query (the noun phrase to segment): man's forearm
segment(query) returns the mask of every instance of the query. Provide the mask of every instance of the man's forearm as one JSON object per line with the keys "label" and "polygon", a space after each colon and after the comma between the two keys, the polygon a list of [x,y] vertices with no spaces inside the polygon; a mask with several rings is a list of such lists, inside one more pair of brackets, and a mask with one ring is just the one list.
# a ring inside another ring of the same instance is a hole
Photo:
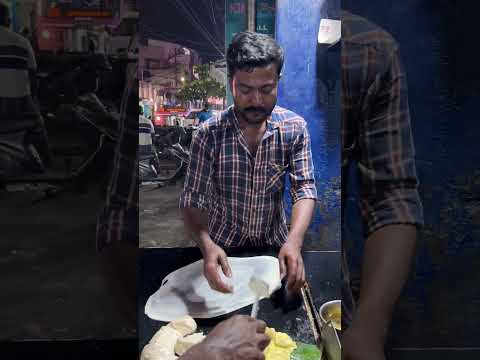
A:
{"label": "man's forearm", "polygon": [[366,242],[363,258],[360,298],[358,304],[357,313],[376,321],[381,330],[386,332],[396,302],[407,279],[416,245],[416,227],[412,225],[395,224],[386,226],[376,231],[370,235]]}
{"label": "man's forearm", "polygon": [[186,227],[191,231],[195,241],[204,254],[205,249],[213,243],[208,233],[208,216],[205,211],[195,208],[183,208],[182,211],[183,216]]}
{"label": "man's forearm", "polygon": [[315,200],[311,199],[301,199],[294,204],[292,208],[292,215],[288,241],[293,241],[297,242],[300,247],[303,245],[304,236],[308,228],[312,218],[315,205]]}

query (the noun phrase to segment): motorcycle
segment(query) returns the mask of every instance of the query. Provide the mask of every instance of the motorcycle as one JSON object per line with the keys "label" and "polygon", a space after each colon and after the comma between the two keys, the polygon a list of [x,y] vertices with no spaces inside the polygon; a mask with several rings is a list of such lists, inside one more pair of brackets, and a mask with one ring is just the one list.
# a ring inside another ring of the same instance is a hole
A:
{"label": "motorcycle", "polygon": [[[51,73],[40,74],[40,95],[41,110],[49,135],[49,140],[57,139],[50,144],[53,156],[57,159],[65,158],[65,172],[60,172],[56,169],[47,169],[42,173],[27,173],[16,176],[0,177],[0,185],[7,189],[26,190],[33,188],[40,188],[45,189],[45,195],[56,193],[60,185],[64,188],[71,184],[77,190],[86,190],[90,179],[97,181],[99,172],[106,177],[109,169],[105,169],[105,165],[113,156],[114,146],[117,140],[120,115],[105,106],[96,93],[99,88],[99,72],[110,69],[104,58],[95,57],[83,58],[82,62],[75,58],[70,65],[64,63],[62,71],[55,70]],[[73,171],[70,166],[75,158],[81,159],[78,165]]]}
{"label": "motorcycle", "polygon": [[167,129],[155,134],[153,142],[154,145],[152,154],[139,159],[139,163],[140,185],[155,184],[162,185],[174,183],[182,178],[186,172],[190,157],[189,147],[191,140],[191,133],[189,134],[184,127],[179,126]]}

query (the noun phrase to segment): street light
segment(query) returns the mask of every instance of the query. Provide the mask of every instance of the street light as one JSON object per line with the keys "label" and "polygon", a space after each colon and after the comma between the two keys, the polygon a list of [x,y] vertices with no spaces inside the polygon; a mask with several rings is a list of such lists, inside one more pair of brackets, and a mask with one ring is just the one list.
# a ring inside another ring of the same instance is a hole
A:
{"label": "street light", "polygon": [[180,82],[185,82],[185,77],[182,76],[180,80],[182,81]]}

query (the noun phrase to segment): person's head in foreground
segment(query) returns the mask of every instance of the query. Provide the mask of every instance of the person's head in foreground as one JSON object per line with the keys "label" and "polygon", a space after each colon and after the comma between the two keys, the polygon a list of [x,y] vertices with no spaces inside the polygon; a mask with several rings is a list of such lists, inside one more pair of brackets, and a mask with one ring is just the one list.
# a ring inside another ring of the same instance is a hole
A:
{"label": "person's head in foreground", "polygon": [[234,107],[239,120],[251,125],[258,125],[264,122],[272,112],[277,102],[278,82],[280,78],[284,60],[283,50],[270,36],[253,32],[239,32],[233,39],[227,50],[227,67],[229,83],[234,100]]}
{"label": "person's head in foreground", "polygon": [[9,7],[5,4],[0,2],[0,26],[9,28],[11,23]]}

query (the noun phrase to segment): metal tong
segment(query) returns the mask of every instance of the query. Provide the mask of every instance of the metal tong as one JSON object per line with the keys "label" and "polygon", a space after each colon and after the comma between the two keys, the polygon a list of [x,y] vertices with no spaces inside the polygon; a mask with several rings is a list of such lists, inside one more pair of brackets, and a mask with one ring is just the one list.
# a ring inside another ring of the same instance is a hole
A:
{"label": "metal tong", "polygon": [[312,325],[315,341],[318,347],[322,350],[325,348],[328,360],[341,360],[341,345],[336,331],[331,321],[324,322],[321,318],[315,305],[313,296],[312,295],[307,281],[301,290],[308,316]]}

